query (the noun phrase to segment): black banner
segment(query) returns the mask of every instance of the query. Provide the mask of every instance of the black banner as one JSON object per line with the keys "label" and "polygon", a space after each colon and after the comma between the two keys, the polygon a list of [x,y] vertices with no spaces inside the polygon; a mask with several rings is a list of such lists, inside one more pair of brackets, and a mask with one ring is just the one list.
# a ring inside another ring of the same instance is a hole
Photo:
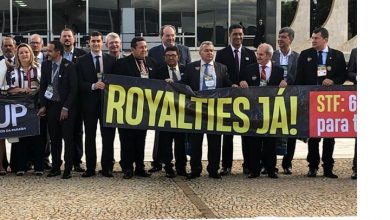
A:
{"label": "black banner", "polygon": [[103,116],[104,126],[112,127],[142,129],[164,130],[169,131],[226,134],[232,134],[258,136],[289,137],[309,137],[309,92],[318,91],[356,91],[356,86],[334,86],[330,87],[316,86],[290,86],[283,88],[270,86],[266,87],[252,87],[247,89],[237,88],[227,88],[197,92],[193,92],[188,86],[176,83],[171,84],[160,80],[155,80],[112,75],[104,75],[106,86],[104,93]]}
{"label": "black banner", "polygon": [[34,106],[34,99],[32,95],[28,95],[22,96],[18,95],[8,96],[0,95],[0,139],[15,137],[19,137],[30,136],[38,135],[40,131],[40,124],[39,118],[37,115],[37,111]]}

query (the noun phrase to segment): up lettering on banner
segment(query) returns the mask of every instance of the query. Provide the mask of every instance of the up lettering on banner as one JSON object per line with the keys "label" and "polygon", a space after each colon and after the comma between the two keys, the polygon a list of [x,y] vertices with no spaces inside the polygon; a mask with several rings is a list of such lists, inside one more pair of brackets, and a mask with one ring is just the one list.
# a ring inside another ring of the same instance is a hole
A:
{"label": "up lettering on banner", "polygon": [[310,137],[356,137],[357,127],[357,98],[356,91],[310,91]]}

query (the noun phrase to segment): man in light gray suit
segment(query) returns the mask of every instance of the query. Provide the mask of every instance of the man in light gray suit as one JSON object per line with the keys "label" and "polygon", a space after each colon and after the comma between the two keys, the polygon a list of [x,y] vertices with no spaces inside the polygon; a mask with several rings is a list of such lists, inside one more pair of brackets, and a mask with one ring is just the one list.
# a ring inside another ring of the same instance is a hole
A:
{"label": "man in light gray suit", "polygon": [[[163,25],[160,30],[160,36],[162,41],[161,45],[151,48],[148,53],[148,56],[154,58],[155,61],[157,61],[157,69],[166,66],[165,59],[165,49],[169,46],[176,46],[180,52],[180,56],[179,64],[184,66],[189,63],[191,63],[191,59],[189,49],[188,47],[182,45],[176,44],[175,40],[176,36],[176,30],[174,26],[170,25]],[[151,163],[152,167],[149,171],[154,172],[160,171],[162,169],[161,160],[158,150],[161,148],[159,141],[159,132],[155,132],[155,138],[153,152],[153,162]]]}
{"label": "man in light gray suit", "polygon": [[[273,63],[280,66],[284,68],[284,79],[289,86],[295,84],[297,63],[298,62],[299,54],[291,49],[291,44],[294,38],[294,30],[289,27],[284,27],[279,31],[278,40],[279,50],[276,50],[273,55],[272,60]],[[286,138],[280,138],[278,142],[281,144],[285,144],[287,140],[287,154],[285,154],[282,161],[282,165],[284,172],[284,174],[288,175],[292,174],[292,160],[294,155],[296,143],[296,138],[288,138],[286,141]]]}

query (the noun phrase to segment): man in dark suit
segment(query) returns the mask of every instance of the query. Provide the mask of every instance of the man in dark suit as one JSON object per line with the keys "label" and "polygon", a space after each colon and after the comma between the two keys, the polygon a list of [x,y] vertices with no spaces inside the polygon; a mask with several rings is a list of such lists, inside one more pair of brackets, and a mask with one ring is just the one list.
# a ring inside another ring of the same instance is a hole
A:
{"label": "man in dark suit", "polygon": [[[175,46],[178,48],[180,55],[180,59],[179,61],[180,65],[185,65],[191,62],[191,58],[189,48],[183,45],[176,44],[175,40],[176,38],[176,30],[174,26],[170,25],[163,25],[160,30],[160,36],[162,41],[161,45],[151,48],[148,54],[151,57],[155,59],[157,63],[157,67],[161,67],[166,65],[165,60],[164,52],[166,47],[171,46]],[[152,168],[148,171],[153,172],[158,171],[162,169],[161,158],[158,158],[158,150],[162,144],[159,141],[159,132],[155,132],[155,138],[153,152],[153,157]]]}
{"label": "man in dark suit", "polygon": [[[274,65],[271,61],[273,54],[273,49],[271,45],[263,43],[259,45],[256,54],[258,63],[247,66],[240,85],[243,88],[248,88],[248,86],[273,86],[286,87],[287,84],[283,77],[284,70],[280,66]],[[276,166],[276,138],[270,137],[262,137],[246,136],[245,138],[248,145],[249,156],[248,159],[250,172],[247,178],[257,178],[260,174],[260,160],[264,160],[262,162],[267,172],[269,178],[278,178],[275,166]]]}
{"label": "man in dark suit", "polygon": [[[344,56],[342,52],[328,47],[328,41],[329,35],[328,30],[322,27],[314,30],[312,34],[312,48],[307,49],[302,51],[298,60],[296,81],[295,85],[315,85],[330,86],[344,83],[346,72],[346,65]],[[323,138],[323,150],[322,157],[324,173],[324,177],[334,178],[338,178],[338,176],[332,172],[334,163],[333,154],[335,142],[334,138]],[[319,146],[320,138],[310,138],[308,142],[308,151],[307,160],[309,163],[309,171],[307,175],[309,177],[316,177],[320,161]]]}
{"label": "man in dark suit", "polygon": [[[298,62],[299,54],[291,49],[291,44],[294,38],[294,30],[289,27],[284,27],[279,31],[278,40],[279,50],[275,51],[272,57],[272,62],[277,65],[281,66],[284,70],[284,79],[288,85],[292,85],[295,83],[297,63]],[[287,148],[287,154],[285,154],[282,161],[282,165],[284,172],[284,174],[288,175],[292,174],[292,161],[294,156],[296,144],[296,138],[279,138],[278,143],[281,144],[286,144]]]}
{"label": "man in dark suit", "polygon": [[[176,170],[178,175],[183,176],[187,176],[186,169],[186,163],[187,161],[185,149],[185,133],[174,132],[160,131],[159,134],[159,145],[158,156],[165,165],[164,168],[166,172],[166,176],[169,178],[173,178],[175,175],[173,168],[172,161],[173,157],[172,152],[172,145],[174,139],[175,146],[174,151],[175,159],[176,163],[175,164]],[[156,79],[164,80],[167,82],[174,83],[180,81],[185,68],[183,65],[179,65],[180,53],[176,46],[168,46],[165,50],[165,61],[166,65],[159,68],[156,72]]]}
{"label": "man in dark suit", "polygon": [[162,44],[154,47],[149,50],[148,55],[156,60],[158,67],[165,65],[164,52],[166,47],[171,46],[176,46],[178,49],[180,53],[180,59],[179,63],[184,66],[187,64],[191,63],[191,58],[189,50],[189,48],[183,45],[178,44],[177,45],[175,41],[176,37],[176,30],[174,26],[170,25],[165,25],[161,27],[160,31],[160,35],[162,42]]}
{"label": "man in dark suit", "polygon": [[41,72],[42,70],[40,93],[41,108],[39,110],[38,115],[41,116],[48,115],[48,124],[52,150],[52,169],[48,175],[48,177],[53,177],[61,174],[60,167],[62,163],[61,157],[62,147],[62,139],[64,139],[65,145],[65,151],[64,155],[65,163],[65,169],[62,178],[67,179],[71,178],[71,172],[73,164],[73,133],[75,110],[75,99],[77,95],[77,89],[78,89],[75,65],[69,61],[63,58],[63,45],[58,41],[52,41],[48,44],[47,51],[48,60],[43,62]]}
{"label": "man in dark suit", "polygon": [[[80,166],[82,162],[81,159],[83,155],[83,146],[82,113],[80,95],[78,95],[75,100],[76,104],[76,109],[74,125],[74,156],[73,160],[74,166],[74,171],[79,172],[83,172],[86,170]],[[77,62],[77,58],[87,53],[85,51],[74,47],[75,40],[73,31],[68,28],[64,28],[61,32],[60,41],[64,47],[64,58],[71,62],[76,63]],[[50,148],[47,155],[51,154],[50,153]]]}
{"label": "man in dark suit", "polygon": [[[200,46],[200,50],[199,52],[201,59],[187,65],[183,76],[181,82],[190,86],[193,91],[200,91],[233,86],[237,86],[230,81],[227,71],[227,67],[224,65],[213,61],[214,55],[214,44],[210,41],[204,41]],[[221,149],[221,135],[211,134],[207,134],[208,146],[208,163],[207,170],[209,174],[209,177],[218,179],[222,177],[218,172],[219,168]],[[203,134],[193,133],[190,136],[191,147],[192,147],[190,164],[191,166],[191,172],[187,177],[187,179],[191,179],[199,177],[202,171],[202,165],[201,161],[202,155],[202,150]]]}
{"label": "man in dark suit", "polygon": [[[351,52],[350,57],[348,64],[348,76],[347,74],[348,79],[356,85],[357,85],[357,48],[353,48]],[[351,177],[353,179],[357,179],[357,138],[355,138],[355,144],[353,161],[352,172],[353,170]]]}
{"label": "man in dark suit", "polygon": [[[85,128],[85,150],[87,169],[82,175],[82,177],[90,177],[95,175],[97,157],[96,152],[96,133],[98,119],[100,122],[100,128],[103,146],[103,151],[113,152],[113,141],[115,137],[115,132],[110,131],[113,130],[102,126],[101,117],[102,91],[106,88],[102,78],[102,74],[110,74],[112,66],[115,61],[115,58],[107,54],[102,54],[103,38],[101,32],[92,32],[89,41],[91,52],[78,58],[78,61],[76,65],[79,79],[79,84],[82,107],[82,111]],[[106,163],[102,162],[102,174],[107,177],[113,177],[112,172],[113,166],[112,161],[113,155],[106,155],[110,162]]]}
{"label": "man in dark suit", "polygon": [[[148,177],[151,175],[144,170],[144,158],[145,146],[146,130],[118,128],[121,145],[121,156],[120,165],[124,174],[123,179],[131,179],[134,175],[142,177]],[[117,60],[112,69],[112,74],[145,78],[150,78],[154,76],[154,74],[156,63],[153,58],[147,57],[147,45],[146,40],[142,37],[134,37],[131,42],[131,46],[132,54],[124,58]],[[136,166],[134,172],[134,162]]]}
{"label": "man in dark suit", "polygon": [[[256,63],[256,57],[255,53],[251,50],[247,48],[242,45],[244,34],[242,26],[238,24],[234,24],[229,27],[229,35],[231,44],[223,49],[217,52],[215,61],[223,64],[227,66],[229,75],[229,79],[235,84],[239,84],[240,75],[242,75],[245,69],[249,64]],[[222,156],[222,169],[220,173],[222,175],[229,175],[231,172],[233,157],[233,135],[223,135]],[[246,161],[248,154],[247,149],[242,138],[242,152],[244,161],[243,166],[244,173],[248,173],[248,167]]]}

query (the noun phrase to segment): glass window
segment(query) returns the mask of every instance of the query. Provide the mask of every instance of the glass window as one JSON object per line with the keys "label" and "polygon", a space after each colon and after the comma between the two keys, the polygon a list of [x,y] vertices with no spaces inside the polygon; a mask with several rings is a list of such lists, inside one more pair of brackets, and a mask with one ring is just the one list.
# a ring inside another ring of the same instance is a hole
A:
{"label": "glass window", "polygon": [[59,35],[62,29],[66,27],[71,28],[75,33],[79,33],[86,34],[86,0],[52,0],[52,17],[53,21],[52,22],[53,32],[55,35]]}
{"label": "glass window", "polygon": [[310,36],[314,29],[320,27],[324,24],[330,13],[331,8],[332,6],[333,0],[311,0],[311,11],[310,30]]}
{"label": "glass window", "polygon": [[136,34],[141,34],[151,36],[158,36],[159,30],[159,1],[157,0],[134,0],[132,1],[131,2],[131,7],[136,9],[135,10],[135,30]]}
{"label": "glass window", "polygon": [[256,33],[257,25],[256,27],[257,8],[257,0],[231,0],[231,24],[241,24],[244,28],[244,38],[243,45],[246,46],[252,46],[253,42],[253,39]]}
{"label": "glass window", "polygon": [[202,41],[212,41],[215,46],[226,46],[228,42],[227,30],[228,28],[228,0],[198,0],[198,19],[197,23],[198,39],[198,47]]}
{"label": "glass window", "polygon": [[13,0],[12,4],[13,16],[13,32],[17,34],[37,33],[43,35],[47,35],[47,11],[46,0]]}
{"label": "glass window", "polygon": [[9,1],[0,1],[0,33],[2,33],[4,35],[10,32],[10,14],[9,7],[10,9]]}
{"label": "glass window", "polygon": [[94,31],[99,31],[104,34],[111,32],[119,32],[119,16],[118,9],[117,0],[94,0],[89,2],[89,31],[90,33]]}
{"label": "glass window", "polygon": [[[177,41],[187,46],[194,47],[195,45],[194,39],[195,33],[195,1],[191,0],[162,0],[162,25],[170,24],[176,27],[177,33],[178,31],[176,41]],[[188,38],[179,37],[184,35]],[[194,36],[189,38],[188,36]]]}
{"label": "glass window", "polygon": [[291,26],[291,24],[295,16],[297,8],[298,2],[298,0],[291,0],[289,1],[282,1],[281,8],[282,6],[281,15],[281,27],[287,27]]}
{"label": "glass window", "polygon": [[357,35],[357,0],[349,0],[348,3],[348,39],[350,39]]}
{"label": "glass window", "polygon": [[257,1],[255,0],[231,0],[231,24],[241,24],[244,28],[244,34],[247,35],[255,35],[256,31],[256,13]]}

